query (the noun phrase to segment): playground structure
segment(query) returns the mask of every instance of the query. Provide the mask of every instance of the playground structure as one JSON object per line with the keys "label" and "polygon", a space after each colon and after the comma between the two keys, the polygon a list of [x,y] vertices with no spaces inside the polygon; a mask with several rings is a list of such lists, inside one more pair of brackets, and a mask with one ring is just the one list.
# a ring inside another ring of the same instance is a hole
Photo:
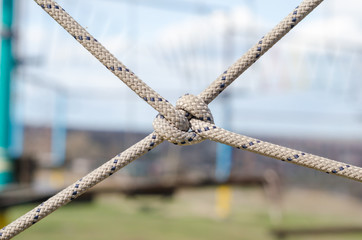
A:
{"label": "playground structure", "polygon": [[[98,181],[112,174],[131,160],[127,154],[132,154],[132,159],[149,151],[165,139],[177,144],[183,145],[193,142],[202,141],[202,138],[207,138],[229,144],[235,147],[248,150],[277,158],[305,166],[311,167],[332,174],[342,175],[353,179],[361,181],[360,169],[349,164],[344,164],[320,158],[301,152],[279,147],[275,145],[270,145],[259,140],[249,138],[228,132],[214,125],[212,120],[212,116],[205,103],[209,103],[215,97],[243,71],[257,59],[284,34],[285,34],[309,12],[318,4],[314,0],[314,5],[307,1],[306,5],[302,5],[289,16],[281,26],[284,26],[277,36],[268,35],[253,48],[246,57],[244,65],[235,74],[231,68],[219,77],[210,89],[210,94],[202,94],[200,95],[203,100],[191,95],[184,96],[177,104],[178,108],[177,110],[158,94],[146,86],[128,69],[113,58],[97,41],[71,20],[71,26],[76,26],[76,31],[72,32],[72,36],[92,51],[96,51],[106,52],[107,57],[103,58],[103,54],[98,56],[99,60],[104,62],[107,68],[113,72],[123,80],[137,92],[148,103],[155,108],[162,114],[157,117],[154,123],[156,131],[143,141],[137,145],[139,149],[136,147],[118,156],[101,169],[102,175],[95,174],[89,178],[90,182],[86,183],[87,177],[79,181],[63,192],[64,197],[60,204],[62,205],[77,197],[89,187],[93,185]],[[49,1],[41,2],[38,3],[49,13],[54,15],[57,20],[62,21],[62,15],[56,15],[65,13],[59,5]],[[46,210],[42,207],[36,208],[32,222],[36,222],[52,211],[52,207]],[[182,111],[186,111],[196,117],[186,120]],[[10,225],[1,232],[6,240],[5,231],[12,229]],[[187,132],[188,128],[189,121],[193,130],[192,132]],[[325,163],[316,165],[311,162],[320,161]],[[165,118],[171,121],[174,126],[170,125],[166,122]],[[174,127],[184,129],[181,132]],[[196,102],[196,106],[197,112],[194,108]],[[170,134],[170,130],[175,132]],[[308,162],[309,158],[313,160]],[[93,179],[95,175],[97,180]]]}

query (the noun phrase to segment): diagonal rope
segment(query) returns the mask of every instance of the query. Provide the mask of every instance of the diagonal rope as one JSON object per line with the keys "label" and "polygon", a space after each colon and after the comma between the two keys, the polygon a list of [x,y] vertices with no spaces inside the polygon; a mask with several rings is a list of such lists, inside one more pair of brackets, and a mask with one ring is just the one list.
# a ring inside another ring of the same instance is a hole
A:
{"label": "diagonal rope", "polygon": [[90,188],[107,178],[117,171],[136,159],[143,155],[160,144],[164,140],[156,133],[154,132],[143,139],[120,154],[119,154],[101,166],[52,197],[35,208],[11,223],[7,226],[0,230],[0,240],[10,239],[50,214],[54,211],[70,202],[85,192]]}
{"label": "diagonal rope", "polygon": [[[165,139],[176,144],[185,145],[200,142],[207,138],[219,142],[274,158],[345,177],[358,181],[362,181],[362,169],[354,166],[265,142],[244,136],[216,127],[213,123],[213,118],[207,105],[263,54],[319,4],[323,0],[306,0],[289,15],[269,33],[198,96],[187,95],[181,98],[175,107],[144,83],[120,62],[57,4],[50,0],[35,0],[38,4],[93,55],[104,65],[128,86],[160,113],[154,121],[155,132],[70,186],[4,228],[0,232],[0,239],[9,239],[29,227],[60,207],[68,203],[83,193],[88,189],[111,175],[132,161],[154,148]],[[188,131],[191,122],[192,131]]]}
{"label": "diagonal rope", "polygon": [[216,98],[219,94],[255,62],[276,43],[290,31],[294,27],[306,16],[324,0],[305,0],[277,25],[250,49],[239,59],[233,64],[224,72],[201,93],[198,95],[203,99],[206,104],[208,104]]}
{"label": "diagonal rope", "polygon": [[122,81],[140,97],[161,114],[178,128],[185,130],[189,128],[187,120],[182,113],[178,112],[171,103],[170,103],[146,84],[140,79],[114,56],[84,28],[77,22],[57,3],[51,0],[33,0],[41,7],[70,34],[87,50],[105,66],[109,70]]}
{"label": "diagonal rope", "polygon": [[319,171],[344,177],[357,181],[362,182],[362,168],[345,163],[314,155],[266,142],[228,131],[222,128],[216,127],[214,124],[196,119],[191,119],[191,128],[202,137],[213,141],[229,145],[236,148],[249,151],[283,161],[314,169]]}

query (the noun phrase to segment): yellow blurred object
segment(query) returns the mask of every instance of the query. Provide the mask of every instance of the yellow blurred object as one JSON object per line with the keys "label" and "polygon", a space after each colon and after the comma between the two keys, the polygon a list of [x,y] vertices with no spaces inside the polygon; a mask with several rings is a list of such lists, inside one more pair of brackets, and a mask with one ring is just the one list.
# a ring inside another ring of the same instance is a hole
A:
{"label": "yellow blurred object", "polygon": [[221,185],[217,187],[216,192],[216,212],[218,217],[223,219],[228,217],[230,213],[231,206],[232,192],[231,187],[228,185]]}
{"label": "yellow blurred object", "polygon": [[0,210],[0,228],[1,228],[9,224],[9,222],[6,214],[6,210]]}
{"label": "yellow blurred object", "polygon": [[64,186],[65,182],[64,170],[62,169],[54,169],[56,170],[52,170],[50,176],[50,182],[52,187],[56,188],[60,188]]}

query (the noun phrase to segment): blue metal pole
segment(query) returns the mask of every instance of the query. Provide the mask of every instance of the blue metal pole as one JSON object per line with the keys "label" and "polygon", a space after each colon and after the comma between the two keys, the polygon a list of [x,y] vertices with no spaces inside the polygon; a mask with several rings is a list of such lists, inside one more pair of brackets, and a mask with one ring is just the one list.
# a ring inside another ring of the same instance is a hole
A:
{"label": "blue metal pole", "polygon": [[[221,183],[227,181],[227,180],[230,176],[232,160],[232,147],[224,144],[218,143],[217,144],[216,163],[216,167],[215,176],[217,181]],[[230,125],[231,119],[231,109],[230,104],[223,104],[223,122],[222,127],[228,130],[230,130],[231,124]],[[223,102],[228,102],[228,97],[229,96],[225,95],[223,100],[225,101]]]}
{"label": "blue metal pole", "polygon": [[67,104],[66,93],[61,92],[57,91],[55,94],[55,109],[53,117],[52,136],[52,141],[51,148],[53,160],[53,167],[59,167],[64,165],[66,154],[66,146],[67,130],[66,121]]}
{"label": "blue metal pole", "polygon": [[227,181],[230,176],[231,169],[232,155],[232,147],[229,146],[224,144],[218,143],[217,146],[216,166],[216,173],[215,171],[216,180],[221,183]]}
{"label": "blue metal pole", "polygon": [[11,122],[11,140],[8,152],[10,155],[10,157],[15,159],[21,157],[23,153],[24,142],[24,120],[23,111],[24,113],[23,104],[23,97],[21,93],[22,89],[21,84],[19,83],[17,74],[12,78],[11,91],[11,96],[12,96],[10,116]]}
{"label": "blue metal pole", "polygon": [[12,166],[8,152],[8,150],[10,143],[10,91],[11,74],[14,67],[14,59],[12,53],[12,35],[13,13],[14,8],[13,4],[13,0],[2,0],[2,19],[1,46],[0,69],[0,190],[8,184],[13,181],[13,173]]}

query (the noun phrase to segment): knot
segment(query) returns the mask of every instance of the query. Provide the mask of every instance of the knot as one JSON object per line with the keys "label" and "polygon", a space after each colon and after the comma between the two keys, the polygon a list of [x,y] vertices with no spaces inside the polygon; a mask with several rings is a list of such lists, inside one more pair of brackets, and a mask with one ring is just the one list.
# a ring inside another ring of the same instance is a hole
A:
{"label": "knot", "polygon": [[[200,97],[188,94],[187,94],[178,99],[178,100],[176,104],[176,109],[180,109],[185,111],[187,115],[185,115],[190,121],[191,117],[193,117],[198,119],[202,121],[205,121],[210,123],[214,123],[212,114],[208,106]],[[191,116],[188,115],[191,114]]]}
{"label": "knot", "polygon": [[187,94],[178,99],[176,104],[176,108],[187,120],[187,124],[181,129],[176,127],[172,121],[168,120],[162,115],[158,114],[153,122],[153,126],[156,132],[162,136],[163,138],[168,140],[168,141],[177,145],[190,145],[198,143],[203,141],[205,139],[200,136],[194,131],[190,129],[190,125],[189,121],[192,119],[198,119],[209,123],[213,123],[213,117],[206,103],[200,98],[193,95]]}

